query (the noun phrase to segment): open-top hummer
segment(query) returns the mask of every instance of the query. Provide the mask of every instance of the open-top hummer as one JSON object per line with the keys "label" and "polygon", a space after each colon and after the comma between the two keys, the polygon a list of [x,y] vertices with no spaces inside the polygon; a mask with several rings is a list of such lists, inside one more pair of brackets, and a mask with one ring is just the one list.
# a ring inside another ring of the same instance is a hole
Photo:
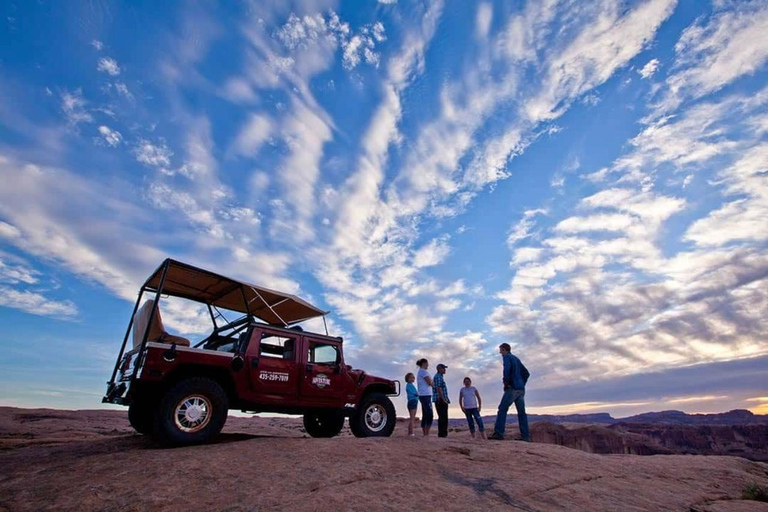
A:
{"label": "open-top hummer", "polygon": [[[391,435],[396,419],[394,406],[388,396],[400,394],[399,382],[373,376],[344,364],[343,339],[325,334],[306,332],[297,324],[313,318],[324,317],[325,312],[292,295],[245,283],[167,258],[141,287],[103,402],[129,406],[129,419],[135,430],[169,444],[189,444],[206,442],[221,431],[230,409],[252,412],[302,414],[305,428],[312,437],[331,437],[339,434],[348,416],[351,431],[358,437]],[[211,333],[192,347],[187,339],[167,333],[162,323],[159,305],[165,295],[190,300],[207,306],[212,326]],[[226,311],[244,315],[230,322],[223,318]],[[131,331],[133,346],[126,352]]]}

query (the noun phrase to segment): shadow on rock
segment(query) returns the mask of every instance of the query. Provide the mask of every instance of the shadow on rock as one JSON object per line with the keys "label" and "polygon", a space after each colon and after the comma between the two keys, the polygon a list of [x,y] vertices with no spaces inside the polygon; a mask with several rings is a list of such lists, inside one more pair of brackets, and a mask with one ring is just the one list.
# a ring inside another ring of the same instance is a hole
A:
{"label": "shadow on rock", "polygon": [[441,472],[443,477],[448,481],[455,484],[470,488],[480,496],[484,496],[488,494],[494,496],[504,503],[504,504],[519,510],[532,511],[536,511],[525,504],[514,499],[509,493],[498,487],[498,479],[493,477],[483,478],[467,478],[463,476],[454,474],[444,469]]}

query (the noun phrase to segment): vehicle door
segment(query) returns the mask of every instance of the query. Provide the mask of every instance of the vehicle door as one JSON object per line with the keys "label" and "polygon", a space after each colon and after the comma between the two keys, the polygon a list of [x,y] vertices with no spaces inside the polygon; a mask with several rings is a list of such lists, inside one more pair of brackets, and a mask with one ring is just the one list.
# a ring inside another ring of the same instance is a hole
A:
{"label": "vehicle door", "polygon": [[302,399],[310,400],[314,403],[341,408],[344,404],[345,392],[348,383],[340,343],[331,341],[305,337],[305,348],[302,355],[302,368],[304,375],[301,383],[300,394]]}
{"label": "vehicle door", "polygon": [[246,365],[249,371],[251,389],[253,394],[252,401],[276,405],[291,405],[296,402],[298,395],[299,381],[301,377],[298,371],[300,336],[266,328],[255,328],[246,355]]}

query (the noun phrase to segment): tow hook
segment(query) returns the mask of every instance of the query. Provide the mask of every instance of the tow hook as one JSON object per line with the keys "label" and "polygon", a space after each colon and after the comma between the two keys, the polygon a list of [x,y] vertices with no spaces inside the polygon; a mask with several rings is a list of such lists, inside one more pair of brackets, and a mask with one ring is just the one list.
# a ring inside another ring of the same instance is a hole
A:
{"label": "tow hook", "polygon": [[177,355],[176,345],[177,344],[173,343],[170,348],[163,353],[163,360],[167,362],[172,362],[176,359]]}

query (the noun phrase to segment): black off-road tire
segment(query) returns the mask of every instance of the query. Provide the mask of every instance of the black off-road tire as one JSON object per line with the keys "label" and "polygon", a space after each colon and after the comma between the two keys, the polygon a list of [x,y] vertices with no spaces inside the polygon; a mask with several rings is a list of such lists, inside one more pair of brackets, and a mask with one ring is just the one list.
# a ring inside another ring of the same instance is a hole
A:
{"label": "black off-road tire", "polygon": [[178,382],[167,389],[161,398],[154,412],[153,436],[162,444],[177,446],[207,443],[218,435],[226,422],[228,410],[228,398],[222,387],[212,379],[200,377],[193,377]]}
{"label": "black off-road tire", "polygon": [[303,421],[304,427],[306,431],[311,437],[320,438],[330,438],[339,434],[344,425],[345,418],[341,411],[331,411],[309,412],[304,414]]}
{"label": "black off-road tire", "polygon": [[130,405],[128,409],[128,416],[129,422],[136,432],[143,435],[151,435],[153,429],[155,401],[144,398],[140,399],[135,399]]}
{"label": "black off-road tire", "polygon": [[396,415],[395,408],[390,399],[386,395],[379,393],[371,393],[362,399],[359,406],[354,414],[350,418],[350,428],[353,434],[357,437],[387,437],[391,436],[396,424]]}

